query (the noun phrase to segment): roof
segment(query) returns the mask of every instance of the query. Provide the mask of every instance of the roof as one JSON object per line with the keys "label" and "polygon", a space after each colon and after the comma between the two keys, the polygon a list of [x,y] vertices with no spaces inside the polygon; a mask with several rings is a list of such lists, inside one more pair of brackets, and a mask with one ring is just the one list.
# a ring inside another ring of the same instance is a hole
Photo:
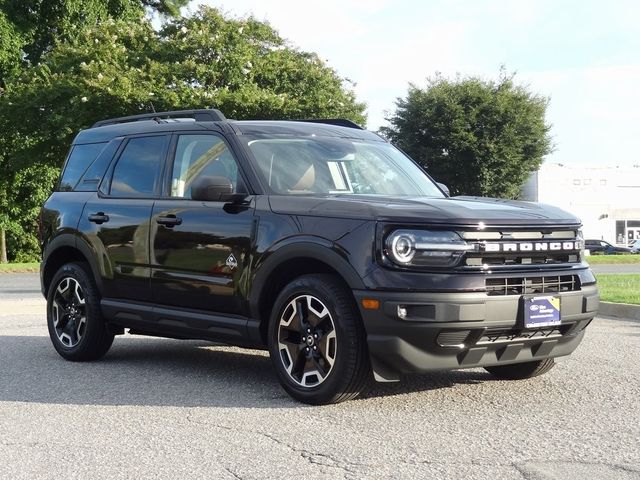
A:
{"label": "roof", "polygon": [[354,128],[316,122],[263,120],[259,121],[253,120],[247,121],[230,121],[236,127],[240,134],[251,135],[277,135],[310,136],[314,135],[318,136],[351,138],[379,141],[383,140],[378,135],[370,131]]}
{"label": "roof", "polygon": [[238,135],[256,135],[311,136],[316,136],[350,138],[374,141],[384,141],[376,134],[366,130],[321,123],[317,121],[256,120],[241,121],[229,120],[218,122],[205,122],[189,120],[171,121],[143,120],[125,123],[118,123],[90,128],[79,132],[72,144],[81,144],[106,142],[119,136],[180,131],[211,131],[214,126],[220,124],[230,125]]}

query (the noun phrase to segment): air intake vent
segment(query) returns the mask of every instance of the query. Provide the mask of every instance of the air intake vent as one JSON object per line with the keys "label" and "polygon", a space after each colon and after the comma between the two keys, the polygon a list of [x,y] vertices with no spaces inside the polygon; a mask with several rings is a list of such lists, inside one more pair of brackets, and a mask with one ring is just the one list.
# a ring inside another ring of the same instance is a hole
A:
{"label": "air intake vent", "polygon": [[564,275],[562,276],[520,277],[498,278],[486,278],[485,283],[487,294],[491,296],[502,295],[513,295],[534,294],[557,293],[581,290],[578,276],[574,275]]}

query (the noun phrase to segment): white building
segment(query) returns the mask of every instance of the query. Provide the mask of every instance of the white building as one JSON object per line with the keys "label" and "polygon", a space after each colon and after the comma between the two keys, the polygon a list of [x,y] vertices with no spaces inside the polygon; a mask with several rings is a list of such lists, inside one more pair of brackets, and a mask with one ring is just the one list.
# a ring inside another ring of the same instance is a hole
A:
{"label": "white building", "polygon": [[640,166],[625,167],[619,166],[576,166],[551,163],[542,165],[539,171],[533,174],[526,183],[523,189],[522,199],[550,204],[560,207],[578,216],[583,222],[583,232],[586,239],[600,239],[623,245],[634,239],[640,239]]}

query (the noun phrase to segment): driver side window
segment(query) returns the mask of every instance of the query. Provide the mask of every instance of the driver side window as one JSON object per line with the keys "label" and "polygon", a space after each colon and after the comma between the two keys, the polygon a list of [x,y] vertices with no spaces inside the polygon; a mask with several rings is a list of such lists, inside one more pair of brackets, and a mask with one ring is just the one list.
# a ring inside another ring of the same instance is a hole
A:
{"label": "driver side window", "polygon": [[239,177],[237,164],[227,145],[222,138],[214,134],[200,135],[180,135],[177,144],[171,179],[171,197],[186,198],[191,198],[191,187],[194,181],[203,176],[215,176],[228,178],[232,182],[234,192],[238,192],[238,185]]}

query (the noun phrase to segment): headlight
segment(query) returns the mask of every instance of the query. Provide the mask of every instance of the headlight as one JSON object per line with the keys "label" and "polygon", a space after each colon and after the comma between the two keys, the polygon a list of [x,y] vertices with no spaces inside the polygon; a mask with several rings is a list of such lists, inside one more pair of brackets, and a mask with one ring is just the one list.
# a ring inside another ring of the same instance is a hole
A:
{"label": "headlight", "polygon": [[466,243],[456,232],[448,231],[436,231],[399,229],[392,232],[386,238],[384,255],[396,265],[407,267],[448,267],[456,265],[466,251],[474,250],[476,246]]}

